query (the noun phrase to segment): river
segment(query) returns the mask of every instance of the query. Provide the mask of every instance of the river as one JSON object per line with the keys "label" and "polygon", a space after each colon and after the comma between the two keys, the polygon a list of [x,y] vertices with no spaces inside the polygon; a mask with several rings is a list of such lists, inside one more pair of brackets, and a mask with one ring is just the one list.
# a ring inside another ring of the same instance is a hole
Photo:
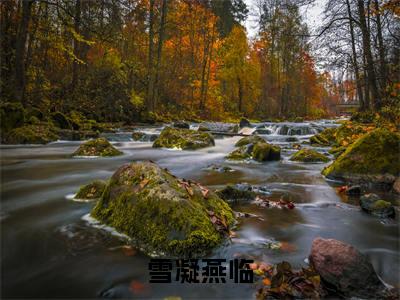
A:
{"label": "river", "polygon": [[[300,143],[322,128],[336,125],[332,122],[322,120],[311,124],[307,123],[265,124],[270,134],[261,136],[283,148],[281,161],[264,163],[248,162],[242,163],[225,161],[224,156],[234,149],[234,144],[240,137],[217,138],[215,147],[194,151],[181,151],[152,148],[150,142],[135,142],[130,139],[130,132],[121,132],[106,135],[116,147],[124,152],[123,156],[112,158],[70,158],[71,154],[81,142],[59,141],[45,145],[1,145],[1,234],[2,296],[22,298],[96,298],[164,298],[170,296],[179,296],[183,299],[204,298],[211,299],[231,298],[242,299],[253,298],[257,288],[252,284],[236,284],[228,282],[224,284],[185,284],[174,281],[169,284],[149,284],[148,265],[150,258],[139,251],[132,255],[126,255],[121,246],[126,244],[126,240],[94,225],[87,216],[95,203],[73,201],[72,196],[81,186],[95,179],[108,179],[119,166],[131,161],[151,160],[168,169],[177,176],[196,181],[213,189],[220,188],[227,184],[246,183],[265,187],[271,199],[283,199],[295,202],[295,209],[264,208],[252,203],[236,204],[233,210],[258,215],[250,218],[241,218],[235,231],[237,236],[212,252],[208,257],[231,259],[238,257],[273,263],[287,260],[295,267],[305,266],[312,242],[315,237],[334,238],[352,244],[369,257],[379,275],[386,283],[399,287],[400,262],[399,241],[399,218],[392,220],[382,220],[361,212],[354,199],[339,195],[335,188],[340,183],[328,182],[319,173],[326,164],[309,164],[289,162],[288,157],[295,152],[287,138],[294,137]],[[211,164],[230,166],[234,171],[225,173],[206,168]],[[396,203],[400,200],[392,194],[374,190],[385,199]],[[144,128],[149,133],[158,133],[162,128]],[[272,246],[279,242],[285,246],[277,250]],[[329,148],[315,148],[325,154]]]}

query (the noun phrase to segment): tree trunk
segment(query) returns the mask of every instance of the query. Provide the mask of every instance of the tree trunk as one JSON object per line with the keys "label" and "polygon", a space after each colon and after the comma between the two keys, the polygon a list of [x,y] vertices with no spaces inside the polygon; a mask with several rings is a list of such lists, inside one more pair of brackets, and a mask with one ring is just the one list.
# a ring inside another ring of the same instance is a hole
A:
{"label": "tree trunk", "polygon": [[[72,69],[72,75],[71,90],[74,91],[77,84],[78,79],[79,65],[77,59],[80,59],[80,43],[75,37],[73,40],[73,49],[74,59]],[[75,5],[74,26],[75,33],[79,35],[80,34],[81,12],[81,0],[76,0]]]}
{"label": "tree trunk", "polygon": [[26,77],[25,70],[25,57],[27,36],[28,32],[28,28],[31,16],[31,11],[33,0],[26,0],[22,2],[22,14],[17,36],[16,43],[16,50],[15,73],[15,93],[16,99],[22,103],[26,107],[25,92],[25,81]]}
{"label": "tree trunk", "polygon": [[378,45],[380,64],[380,83],[381,81],[380,87],[382,92],[386,87],[387,83],[387,75],[385,57],[385,50],[382,31],[381,15],[378,0],[374,0],[374,4],[376,12],[377,33],[378,41]]}
{"label": "tree trunk", "polygon": [[153,96],[154,86],[154,74],[153,57],[153,53],[154,25],[154,10],[155,0],[150,0],[149,22],[149,38],[148,59],[148,81],[147,102],[147,110],[151,112],[155,111],[154,110]]}
{"label": "tree trunk", "polygon": [[359,15],[360,27],[362,32],[363,48],[366,58],[367,68],[369,87],[370,87],[373,99],[373,106],[375,110],[379,110],[381,105],[381,101],[379,91],[377,85],[376,76],[374,68],[373,56],[372,55],[370,39],[370,33],[367,27],[367,23],[365,15],[365,9],[363,0],[358,0],[358,11]]}

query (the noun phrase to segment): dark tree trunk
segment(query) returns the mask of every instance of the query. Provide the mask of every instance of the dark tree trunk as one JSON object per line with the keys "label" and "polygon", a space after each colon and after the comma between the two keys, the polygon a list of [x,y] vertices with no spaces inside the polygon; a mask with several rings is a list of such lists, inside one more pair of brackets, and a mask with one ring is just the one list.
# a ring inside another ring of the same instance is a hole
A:
{"label": "dark tree trunk", "polygon": [[154,110],[153,96],[154,86],[154,71],[153,60],[154,28],[154,12],[155,0],[150,0],[149,22],[149,38],[148,59],[148,81],[147,102],[147,107],[148,111],[153,112]]}
{"label": "dark tree trunk", "polygon": [[[73,40],[73,52],[75,57],[74,58],[72,69],[72,75],[71,90],[73,91],[77,85],[79,73],[79,61],[78,63],[76,59],[80,59],[80,43],[75,37]],[[76,34],[80,34],[81,12],[81,0],[76,0],[75,5],[74,25],[74,29],[76,33]]]}

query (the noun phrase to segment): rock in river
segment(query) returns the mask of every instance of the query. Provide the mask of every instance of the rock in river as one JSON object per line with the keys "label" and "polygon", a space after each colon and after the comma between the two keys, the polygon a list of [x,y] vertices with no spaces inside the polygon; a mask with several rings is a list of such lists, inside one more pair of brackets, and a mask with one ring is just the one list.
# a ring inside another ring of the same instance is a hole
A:
{"label": "rock in river", "polygon": [[382,200],[378,195],[374,194],[366,194],[360,198],[360,205],[363,210],[373,215],[383,218],[391,217],[394,218],[395,216],[395,211],[393,206],[390,202]]}
{"label": "rock in river", "polygon": [[400,172],[400,134],[382,128],[380,128],[364,135],[348,147],[345,152],[338,157],[332,164],[323,170],[323,175],[331,179],[342,179],[350,181],[360,181],[381,182],[388,180],[392,182],[386,182],[393,184],[395,178]]}
{"label": "rock in river", "polygon": [[102,157],[111,156],[116,156],[124,154],[122,152],[118,150],[109,143],[107,139],[103,138],[97,138],[99,139],[90,140],[80,145],[80,146],[73,154],[73,156],[104,156]]}
{"label": "rock in river", "polygon": [[265,142],[265,140],[261,137],[257,135],[253,135],[251,136],[247,136],[242,138],[236,142],[235,147],[239,147],[244,146],[249,144],[253,144],[259,142]]}
{"label": "rock in river", "polygon": [[338,240],[317,238],[313,242],[310,256],[309,257],[310,263],[321,277],[324,283],[337,291],[338,294],[347,297],[373,298],[386,288],[379,279],[367,257],[361,253],[355,248]]}
{"label": "rock in river", "polygon": [[167,148],[187,150],[193,150],[206,147],[214,146],[215,144],[214,140],[211,134],[206,132],[202,132],[186,129],[181,129],[166,127],[162,131],[159,137],[154,141],[153,146],[154,148],[158,148],[162,147]]}
{"label": "rock in river", "polygon": [[13,129],[7,133],[3,139],[3,142],[9,144],[46,144],[53,141],[57,140],[59,138],[54,128],[46,124],[41,124],[37,125],[27,125]]}
{"label": "rock in river", "polygon": [[106,224],[131,237],[147,252],[155,251],[178,256],[190,256],[204,253],[221,243],[234,221],[234,215],[228,204],[211,191],[199,184],[179,179],[166,170],[151,162],[124,164],[112,176],[100,200],[91,213],[93,217]]}
{"label": "rock in river", "polygon": [[307,162],[313,163],[314,162],[328,162],[329,158],[322,154],[314,150],[310,149],[302,149],[297,152],[291,156],[290,160],[292,161]]}
{"label": "rock in river", "polygon": [[75,196],[74,198],[77,199],[89,200],[96,199],[100,198],[103,193],[106,186],[106,182],[101,180],[96,180],[94,181],[81,187],[78,192]]}
{"label": "rock in river", "polygon": [[239,123],[239,127],[242,128],[247,127],[251,127],[251,124],[249,120],[245,118],[241,118]]}
{"label": "rock in river", "polygon": [[265,142],[261,143],[259,142],[255,144],[254,145],[252,155],[253,159],[259,161],[271,161],[280,160],[280,154],[281,150],[279,146],[272,145]]}

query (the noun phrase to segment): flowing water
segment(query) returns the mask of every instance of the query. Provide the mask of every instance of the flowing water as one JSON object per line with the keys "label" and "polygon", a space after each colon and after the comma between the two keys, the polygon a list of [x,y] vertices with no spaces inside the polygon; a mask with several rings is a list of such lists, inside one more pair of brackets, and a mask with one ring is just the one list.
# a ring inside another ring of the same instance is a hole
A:
{"label": "flowing water", "polygon": [[[390,285],[399,286],[400,261],[399,246],[399,220],[381,220],[361,212],[357,205],[357,199],[349,199],[339,195],[334,188],[338,183],[326,181],[319,173],[326,164],[306,164],[289,162],[288,157],[296,151],[290,145],[307,140],[312,134],[335,124],[329,121],[321,121],[313,123],[263,123],[254,129],[270,142],[280,145],[283,149],[283,159],[278,162],[257,163],[251,162],[238,163],[226,161],[223,157],[234,148],[234,144],[240,137],[217,138],[215,147],[194,151],[177,151],[162,149],[153,149],[150,142],[132,142],[128,132],[106,135],[116,147],[124,152],[123,156],[112,158],[71,158],[70,155],[81,143],[60,141],[43,146],[23,145],[1,147],[1,233],[2,297],[54,298],[58,297],[71,298],[117,297],[132,298],[164,298],[170,296],[178,296],[184,299],[197,298],[253,298],[257,288],[251,284],[236,284],[228,282],[224,284],[184,284],[174,281],[169,284],[149,284],[148,265],[150,258],[139,251],[134,255],[127,255],[121,247],[127,243],[124,238],[101,228],[88,217],[94,202],[75,202],[73,196],[80,186],[96,179],[108,179],[119,166],[131,161],[151,160],[168,169],[177,176],[196,181],[211,188],[218,188],[227,184],[245,183],[265,187],[269,198],[293,201],[296,206],[293,210],[260,207],[255,203],[242,203],[234,206],[235,211],[251,213],[257,216],[240,219],[235,229],[237,236],[212,252],[208,257],[230,259],[245,258],[274,263],[287,260],[295,267],[305,266],[312,242],[315,237],[334,238],[350,243],[368,255],[380,277]],[[232,167],[233,171],[224,173],[208,168],[212,164]],[[379,192],[386,199],[398,204],[399,199],[392,194]],[[157,134],[161,128],[146,128],[148,134]],[[316,148],[319,152],[326,153],[329,148]],[[281,242],[281,249],[271,246]]]}

